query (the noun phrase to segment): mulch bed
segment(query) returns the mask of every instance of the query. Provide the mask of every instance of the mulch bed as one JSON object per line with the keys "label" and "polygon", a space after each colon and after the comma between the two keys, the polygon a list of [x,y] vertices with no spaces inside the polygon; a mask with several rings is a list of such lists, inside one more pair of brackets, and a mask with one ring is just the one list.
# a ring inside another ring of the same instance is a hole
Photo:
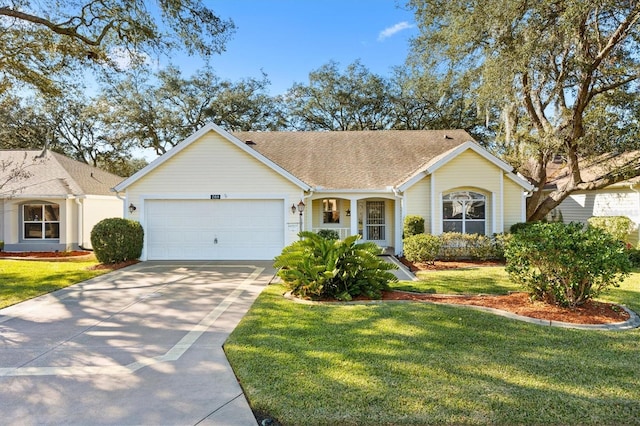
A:
{"label": "mulch bed", "polygon": [[0,258],[16,257],[25,258],[61,258],[74,257],[87,256],[93,253],[89,251],[66,251],[44,252],[10,252],[0,251]]}

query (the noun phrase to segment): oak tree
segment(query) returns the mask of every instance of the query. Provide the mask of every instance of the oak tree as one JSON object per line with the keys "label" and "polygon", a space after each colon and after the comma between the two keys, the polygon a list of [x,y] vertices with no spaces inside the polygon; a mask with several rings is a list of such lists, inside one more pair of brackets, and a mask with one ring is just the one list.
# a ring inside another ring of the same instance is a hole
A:
{"label": "oak tree", "polygon": [[[585,161],[606,151],[611,154],[635,149],[638,138],[638,79],[640,75],[640,33],[639,29],[640,3],[634,0],[601,0],[595,1],[551,0],[409,0],[409,6],[414,10],[420,33],[413,41],[411,60],[422,67],[451,71],[474,82],[473,88],[483,111],[501,110],[501,123],[498,142],[500,151],[516,162],[537,189],[528,200],[527,215],[529,220],[541,219],[574,191],[599,189],[640,174],[639,155],[627,155],[623,161],[603,161],[598,173],[584,174]],[[563,158],[567,180],[551,192],[541,191],[548,180],[547,167],[553,158]]]}

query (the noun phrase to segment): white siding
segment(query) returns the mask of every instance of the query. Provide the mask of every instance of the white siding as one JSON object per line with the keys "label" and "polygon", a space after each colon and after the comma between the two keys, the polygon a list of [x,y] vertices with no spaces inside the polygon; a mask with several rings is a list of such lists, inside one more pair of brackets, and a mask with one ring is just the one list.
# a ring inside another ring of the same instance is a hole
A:
{"label": "white siding", "polygon": [[303,197],[303,191],[295,184],[215,132],[208,132],[127,188],[127,207],[131,202],[138,208],[130,217],[141,222],[146,227],[144,222],[145,202],[155,200],[204,200],[216,196],[223,200],[279,200],[282,207],[283,236],[280,240],[286,245],[297,239],[299,217],[297,213],[292,214],[290,208],[292,204],[297,204]]}
{"label": "white siding", "polygon": [[[625,216],[630,218],[637,226],[640,222],[640,194],[630,189],[624,188],[612,188],[603,190],[583,192],[576,192],[565,199],[556,209],[557,212],[561,212],[564,223],[573,222],[577,222],[586,223],[589,218],[595,216]],[[636,245],[638,241],[638,230],[631,237],[630,241]]]}

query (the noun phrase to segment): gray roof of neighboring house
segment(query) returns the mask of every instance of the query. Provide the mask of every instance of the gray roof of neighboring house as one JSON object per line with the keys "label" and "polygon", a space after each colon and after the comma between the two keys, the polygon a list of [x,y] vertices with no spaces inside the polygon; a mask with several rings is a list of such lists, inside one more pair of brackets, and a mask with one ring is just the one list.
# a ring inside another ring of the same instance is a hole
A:
{"label": "gray roof of neighboring house", "polygon": [[100,169],[72,159],[60,154],[49,151],[33,150],[0,150],[0,186],[4,183],[8,173],[17,167],[23,168],[28,174],[27,178],[13,179],[0,188],[0,198],[10,195],[47,196],[58,196],[65,197],[71,195],[77,196],[88,195],[115,195],[110,189],[120,182],[123,178]]}
{"label": "gray roof of neighboring house", "polygon": [[[581,177],[584,182],[595,180],[609,173],[620,173],[625,170],[633,175],[640,165],[640,151],[628,151],[628,152],[612,154],[602,154],[592,158],[580,159],[579,162]],[[545,190],[552,190],[565,187],[569,180],[570,176],[570,172],[565,161],[560,157],[548,163],[547,168],[548,180],[545,186]],[[616,187],[627,186],[640,183],[640,177],[636,176],[613,184],[609,187]]]}
{"label": "gray roof of neighboring house", "polygon": [[252,141],[248,145],[287,171],[310,185],[327,189],[380,189],[398,185],[449,151],[466,142],[475,141],[465,130],[390,130],[385,131],[295,132],[232,132],[232,135],[242,141]]}

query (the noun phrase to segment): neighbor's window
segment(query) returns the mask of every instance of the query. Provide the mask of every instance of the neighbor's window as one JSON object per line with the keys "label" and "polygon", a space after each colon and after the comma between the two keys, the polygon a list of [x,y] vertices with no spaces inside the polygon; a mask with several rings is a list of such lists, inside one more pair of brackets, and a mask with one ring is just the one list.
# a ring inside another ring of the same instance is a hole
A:
{"label": "neighbor's window", "polygon": [[23,225],[24,239],[59,239],[59,205],[55,204],[25,204],[23,207]]}
{"label": "neighbor's window", "polygon": [[327,224],[328,223],[340,223],[339,205],[339,201],[336,199],[323,199],[323,223]]}
{"label": "neighbor's window", "polygon": [[470,191],[462,191],[448,194],[443,196],[443,232],[456,232],[470,234],[485,234],[486,197],[482,194]]}

